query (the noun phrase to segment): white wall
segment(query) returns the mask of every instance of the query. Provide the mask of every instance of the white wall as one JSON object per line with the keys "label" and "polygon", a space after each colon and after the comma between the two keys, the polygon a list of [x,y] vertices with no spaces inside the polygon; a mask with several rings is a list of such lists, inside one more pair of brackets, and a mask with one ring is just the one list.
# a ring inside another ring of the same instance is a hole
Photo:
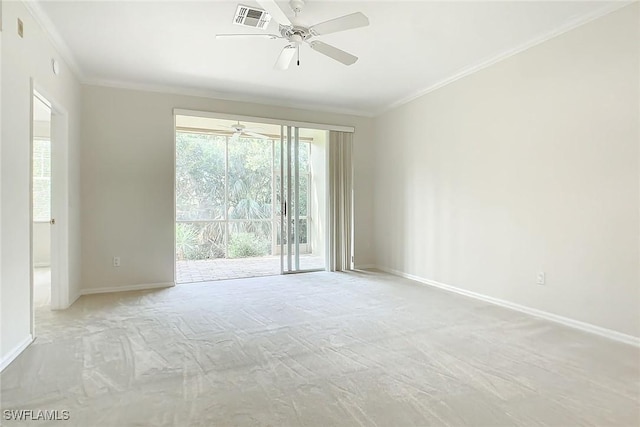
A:
{"label": "white wall", "polygon": [[[173,205],[174,145],[173,108],[181,108],[252,116],[356,126],[356,185],[357,189],[356,258],[369,263],[373,258],[370,248],[371,206],[369,168],[371,161],[371,119],[285,108],[188,96],[90,86],[83,86],[82,202],[83,217],[82,230],[83,266],[82,278],[83,286],[89,289],[172,283],[174,279],[174,209]],[[112,256],[121,256],[121,268],[112,267]]]}
{"label": "white wall", "polygon": [[[640,336],[639,163],[639,23],[636,3],[441,88],[376,119],[375,230],[376,263],[380,266],[582,321],[634,336]],[[535,283],[537,271],[546,271],[548,284],[540,286]]]}
{"label": "white wall", "polygon": [[[70,295],[77,295],[79,286],[79,261],[78,160],[80,105],[80,87],[71,71],[62,60],[42,31],[21,2],[3,2],[2,67],[1,98],[2,110],[1,205],[1,282],[0,361],[5,362],[10,354],[30,338],[30,214],[30,190],[31,87],[32,78],[47,96],[67,110],[70,118],[68,189],[70,196],[68,221],[70,229],[68,239],[70,247]],[[58,77],[51,72],[51,58],[59,59],[61,72]],[[24,39],[17,36],[17,22],[18,16],[24,23]]]}

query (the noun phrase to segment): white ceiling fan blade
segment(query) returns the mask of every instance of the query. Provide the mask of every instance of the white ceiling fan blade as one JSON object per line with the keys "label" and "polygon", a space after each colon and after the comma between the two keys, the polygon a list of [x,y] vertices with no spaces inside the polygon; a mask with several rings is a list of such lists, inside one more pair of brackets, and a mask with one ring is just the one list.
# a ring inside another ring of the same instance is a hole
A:
{"label": "white ceiling fan blade", "polygon": [[318,41],[313,41],[308,44],[312,47],[311,48],[333,59],[346,65],[351,65],[355,63],[359,58],[328,44]]}
{"label": "white ceiling fan blade", "polygon": [[215,39],[235,39],[256,38],[272,39],[274,40],[283,37],[273,34],[216,34]]}
{"label": "white ceiling fan blade", "polygon": [[257,2],[262,8],[268,12],[275,21],[282,25],[287,26],[291,26],[292,24],[288,17],[287,17],[282,9],[278,5],[275,0],[257,0]]}
{"label": "white ceiling fan blade", "polygon": [[255,138],[264,139],[268,139],[270,138],[266,136],[261,134],[249,131],[245,131],[244,134]]}
{"label": "white ceiling fan blade", "polygon": [[290,45],[286,45],[283,49],[278,58],[273,68],[280,70],[284,70],[288,69],[294,57],[296,52],[296,48]]}
{"label": "white ceiling fan blade", "polygon": [[314,35],[324,35],[341,31],[368,26],[369,22],[368,18],[360,12],[358,12],[347,15],[317,24],[309,28],[310,32]]}

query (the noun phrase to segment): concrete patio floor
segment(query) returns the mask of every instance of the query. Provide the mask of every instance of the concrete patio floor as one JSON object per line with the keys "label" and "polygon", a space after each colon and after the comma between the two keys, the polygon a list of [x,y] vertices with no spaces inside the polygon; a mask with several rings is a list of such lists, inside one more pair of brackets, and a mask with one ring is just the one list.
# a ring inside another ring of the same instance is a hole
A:
{"label": "concrete patio floor", "polygon": [[[228,259],[224,258],[209,260],[181,261],[176,261],[176,280],[178,284],[219,280],[276,275],[280,274],[280,256],[267,256],[263,257]],[[304,270],[321,269],[325,268],[325,263],[324,258],[308,254],[300,255],[300,269]]]}

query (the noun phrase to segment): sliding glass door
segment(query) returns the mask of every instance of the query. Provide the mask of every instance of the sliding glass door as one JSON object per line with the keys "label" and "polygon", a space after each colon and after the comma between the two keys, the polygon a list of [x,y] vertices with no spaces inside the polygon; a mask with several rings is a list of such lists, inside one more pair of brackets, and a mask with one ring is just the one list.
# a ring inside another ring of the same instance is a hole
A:
{"label": "sliding glass door", "polygon": [[274,233],[280,223],[276,218],[276,208],[272,202],[274,195],[274,157],[275,147],[280,144],[279,134],[263,138],[248,138],[209,129],[176,128],[176,143],[176,282],[181,283],[280,274],[279,254],[275,251],[276,245]]}
{"label": "sliding glass door", "polygon": [[181,283],[268,275],[325,269],[326,200],[326,158],[327,132],[278,125],[196,117],[176,116],[176,175],[175,186],[176,227],[175,231],[176,259],[176,282]]}
{"label": "sliding glass door", "polygon": [[[326,186],[323,181],[325,174],[320,172],[324,167],[324,145],[319,139],[308,136],[303,137],[302,134],[313,134],[313,131],[291,126],[283,126],[279,154],[280,171],[276,183],[279,187],[277,192],[281,207],[280,216],[280,229],[277,234],[281,257],[281,269],[284,274],[325,269],[324,237],[321,225],[325,216],[324,207],[324,193],[317,190]],[[316,169],[318,173],[311,173]]]}

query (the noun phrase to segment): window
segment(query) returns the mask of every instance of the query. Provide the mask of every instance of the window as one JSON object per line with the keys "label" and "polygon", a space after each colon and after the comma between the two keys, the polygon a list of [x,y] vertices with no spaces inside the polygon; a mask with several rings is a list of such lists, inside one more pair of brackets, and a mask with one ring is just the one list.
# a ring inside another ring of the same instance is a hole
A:
{"label": "window", "polygon": [[36,222],[49,222],[51,218],[51,144],[49,139],[35,139],[33,143],[33,220]]}
{"label": "window", "polygon": [[[272,139],[234,138],[230,136],[176,131],[176,247],[178,260],[193,260],[265,256],[278,254],[280,223],[280,142]],[[300,142],[300,224],[299,243],[307,245],[310,232],[307,225],[308,217],[310,171],[309,164],[310,143]]]}

